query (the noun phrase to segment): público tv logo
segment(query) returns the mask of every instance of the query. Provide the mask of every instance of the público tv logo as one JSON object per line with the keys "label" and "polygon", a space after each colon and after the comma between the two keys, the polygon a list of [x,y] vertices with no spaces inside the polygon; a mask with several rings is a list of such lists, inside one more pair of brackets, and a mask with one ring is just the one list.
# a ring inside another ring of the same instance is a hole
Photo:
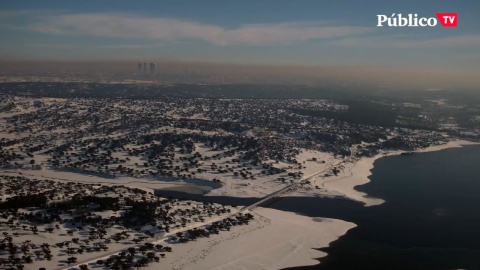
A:
{"label": "p\u00fablico tv logo", "polygon": [[437,18],[433,17],[428,18],[426,17],[418,17],[418,14],[408,14],[406,17],[401,14],[397,14],[393,13],[391,16],[383,15],[377,15],[377,27],[389,26],[390,27],[432,27],[436,26],[439,20],[443,27],[457,27],[457,13],[436,13]]}

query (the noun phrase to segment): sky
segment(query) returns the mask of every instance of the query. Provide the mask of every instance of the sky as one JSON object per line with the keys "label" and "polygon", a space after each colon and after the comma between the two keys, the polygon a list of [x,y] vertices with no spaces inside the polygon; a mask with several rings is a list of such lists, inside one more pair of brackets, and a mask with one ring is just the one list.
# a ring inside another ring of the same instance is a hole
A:
{"label": "sky", "polygon": [[[379,66],[473,71],[480,70],[480,0],[451,1],[387,1],[383,0],[347,1],[343,0],[329,1],[289,0],[197,1],[125,1],[121,0],[83,1],[65,1],[39,0],[5,1],[0,2],[0,59],[17,60],[117,60],[156,59],[251,64],[334,66]],[[384,15],[417,13],[419,17],[433,17],[440,12],[458,12],[458,27],[402,27],[376,27],[378,14]]]}

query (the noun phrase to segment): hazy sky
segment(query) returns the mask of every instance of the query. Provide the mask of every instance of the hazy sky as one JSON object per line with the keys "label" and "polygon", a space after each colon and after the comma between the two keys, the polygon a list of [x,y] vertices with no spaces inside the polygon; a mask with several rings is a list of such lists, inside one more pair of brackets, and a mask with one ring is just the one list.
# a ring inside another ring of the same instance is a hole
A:
{"label": "hazy sky", "polygon": [[[0,59],[56,60],[161,59],[192,61],[206,61],[257,64],[330,65],[403,66],[474,70],[479,69],[480,57],[480,0],[450,1],[387,1],[383,0],[367,1],[308,1],[304,0],[206,1],[122,1],[74,1],[24,0],[24,1],[0,1]],[[401,28],[376,27],[377,14],[416,13],[423,17],[435,17],[436,12],[458,12],[458,28],[435,27]]]}

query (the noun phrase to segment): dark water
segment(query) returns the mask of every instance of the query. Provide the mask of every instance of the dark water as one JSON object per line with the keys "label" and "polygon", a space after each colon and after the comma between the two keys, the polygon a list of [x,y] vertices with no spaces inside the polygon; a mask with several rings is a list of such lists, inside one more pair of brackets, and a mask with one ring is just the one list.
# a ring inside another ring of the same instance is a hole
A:
{"label": "dark water", "polygon": [[[384,199],[386,202],[380,206],[366,207],[352,201],[297,197],[282,199],[270,207],[282,210],[295,212],[313,217],[318,216],[336,218],[353,222],[358,226],[323,250],[328,253],[327,257],[321,259],[321,265],[297,268],[301,269],[476,269],[480,269],[480,146],[469,146],[464,148],[443,150],[435,152],[383,158],[376,161],[372,171],[371,182],[356,188],[372,196]],[[225,203],[241,205],[248,204],[256,200],[251,198],[241,199],[222,197],[208,197],[209,200]],[[189,198],[200,199],[201,195]]]}
{"label": "dark water", "polygon": [[[303,213],[309,215],[318,214],[342,219],[356,223],[359,226],[351,230],[328,248],[322,249],[330,255],[321,260],[323,264],[307,269],[480,269],[480,146],[470,146],[464,148],[443,150],[443,151],[385,158],[377,160],[372,171],[371,182],[356,188],[372,196],[384,199],[387,202],[379,206],[363,208],[351,203],[336,201],[333,205],[324,201],[320,202],[295,200],[295,205],[305,205]],[[288,199],[277,203],[276,207],[288,209]],[[325,204],[319,207],[318,203]]]}

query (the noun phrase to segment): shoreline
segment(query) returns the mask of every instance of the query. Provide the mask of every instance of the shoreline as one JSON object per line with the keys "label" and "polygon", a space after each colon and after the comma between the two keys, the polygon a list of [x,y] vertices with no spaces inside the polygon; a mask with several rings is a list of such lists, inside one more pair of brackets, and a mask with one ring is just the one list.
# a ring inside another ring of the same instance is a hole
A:
{"label": "shoreline", "polygon": [[[317,249],[329,246],[329,244],[345,234],[351,229],[357,226],[353,223],[337,219],[304,216],[291,212],[259,207],[253,212],[255,219],[245,227],[235,227],[229,232],[207,238],[202,238],[190,243],[173,247],[176,251],[161,261],[160,265],[168,269],[181,269],[185,270],[204,269],[229,269],[282,269],[292,267],[319,265],[318,259],[329,254]],[[230,250],[226,254],[225,250]]]}
{"label": "shoreline", "polygon": [[375,161],[383,157],[396,156],[400,155],[403,153],[424,153],[438,151],[451,148],[458,148],[470,145],[480,145],[480,143],[463,140],[453,140],[445,144],[437,145],[412,151],[405,151],[401,150],[391,151],[385,151],[380,153],[373,157],[363,158],[354,163],[347,164],[345,169],[334,179],[327,179],[321,183],[328,195],[335,195],[344,197],[364,204],[365,207],[379,205],[385,202],[383,199],[371,197],[366,193],[356,190],[355,187],[369,183],[371,180],[368,178],[372,175],[371,171],[374,167]]}

